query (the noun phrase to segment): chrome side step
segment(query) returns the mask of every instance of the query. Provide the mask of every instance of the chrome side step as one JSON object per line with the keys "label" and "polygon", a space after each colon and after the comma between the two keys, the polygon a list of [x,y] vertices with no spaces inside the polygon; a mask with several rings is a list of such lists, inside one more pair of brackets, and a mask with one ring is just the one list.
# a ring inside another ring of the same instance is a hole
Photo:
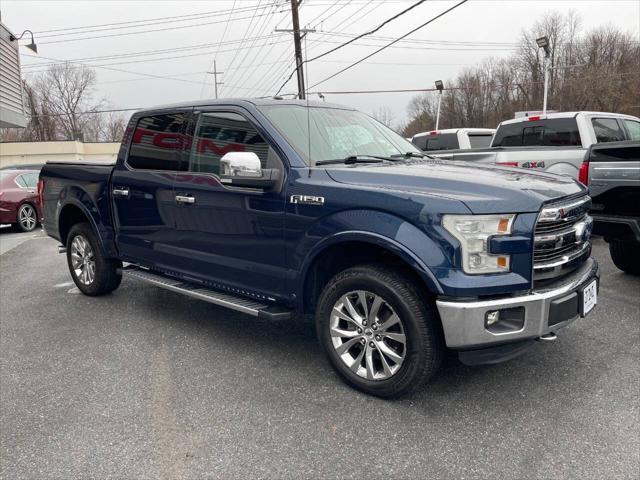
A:
{"label": "chrome side step", "polygon": [[266,319],[276,320],[289,319],[295,312],[278,305],[264,303],[251,299],[222,292],[193,283],[185,282],[179,279],[133,265],[128,265],[121,270],[123,274],[172,291],[250,315]]}

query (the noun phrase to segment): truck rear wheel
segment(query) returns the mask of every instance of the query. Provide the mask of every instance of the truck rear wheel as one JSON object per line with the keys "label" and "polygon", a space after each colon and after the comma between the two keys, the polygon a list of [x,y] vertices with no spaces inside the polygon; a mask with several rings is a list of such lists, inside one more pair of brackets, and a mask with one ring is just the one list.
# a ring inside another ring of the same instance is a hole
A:
{"label": "truck rear wheel", "polygon": [[409,393],[427,381],[439,369],[444,349],[437,318],[430,305],[423,301],[411,281],[395,270],[385,267],[368,265],[353,267],[338,274],[330,280],[320,296],[316,312],[316,325],[318,337],[334,369],[350,385],[369,394],[387,398],[401,396]]}
{"label": "truck rear wheel", "polygon": [[611,240],[609,246],[610,254],[613,262],[618,269],[630,274],[640,275],[640,244],[637,242],[626,240]]}
{"label": "truck rear wheel", "polygon": [[96,236],[89,224],[80,222],[72,227],[67,238],[67,260],[70,272],[77,287],[84,295],[97,296],[110,293],[118,287],[122,278],[121,270],[122,265],[120,261],[107,258],[103,255]]}

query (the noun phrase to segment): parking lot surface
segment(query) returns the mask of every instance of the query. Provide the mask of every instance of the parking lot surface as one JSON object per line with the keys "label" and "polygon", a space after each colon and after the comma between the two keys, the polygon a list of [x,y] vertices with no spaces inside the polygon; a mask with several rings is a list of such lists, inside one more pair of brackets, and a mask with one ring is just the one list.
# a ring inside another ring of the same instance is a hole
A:
{"label": "parking lot surface", "polygon": [[410,398],[389,402],[355,392],[339,380],[322,356],[310,321],[268,322],[226,310],[126,278],[114,294],[98,298],[84,297],[73,287],[63,255],[58,255],[55,242],[40,235],[17,243],[4,229],[0,234],[0,245],[13,245],[0,256],[0,477],[7,479],[68,478],[466,478],[636,478],[640,469],[640,278],[623,274],[612,266],[605,243],[596,239],[595,252],[602,269],[599,303],[594,313],[561,331],[555,343],[537,345],[524,356],[499,366],[467,368],[451,357],[433,381]]}

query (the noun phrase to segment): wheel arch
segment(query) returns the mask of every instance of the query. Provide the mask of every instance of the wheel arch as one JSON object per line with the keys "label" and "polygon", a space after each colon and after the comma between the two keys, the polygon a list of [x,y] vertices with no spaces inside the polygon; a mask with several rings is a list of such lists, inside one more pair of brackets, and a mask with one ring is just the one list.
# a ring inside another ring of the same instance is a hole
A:
{"label": "wheel arch", "polygon": [[393,239],[371,232],[352,231],[337,234],[319,243],[308,256],[303,268],[301,277],[303,281],[299,293],[299,307],[304,313],[313,311],[319,294],[329,280],[337,273],[353,266],[368,263],[380,263],[397,268],[420,284],[420,291],[427,296],[433,296],[442,293],[441,287],[431,271],[415,254]]}
{"label": "wheel arch", "polygon": [[102,238],[100,234],[95,220],[83,204],[72,199],[64,204],[59,210],[58,219],[58,230],[59,238],[62,244],[66,246],[69,233],[73,226],[79,223],[88,223],[98,240],[101,250],[106,253]]}

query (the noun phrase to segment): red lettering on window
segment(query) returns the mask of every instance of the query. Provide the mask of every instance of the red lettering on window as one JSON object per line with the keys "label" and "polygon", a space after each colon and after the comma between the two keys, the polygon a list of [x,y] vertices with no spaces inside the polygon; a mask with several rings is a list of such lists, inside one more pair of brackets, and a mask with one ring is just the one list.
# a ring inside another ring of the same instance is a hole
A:
{"label": "red lettering on window", "polygon": [[244,151],[246,146],[239,144],[228,144],[223,147],[218,147],[211,139],[199,138],[197,145],[197,153],[205,153],[209,151],[217,155],[223,156],[225,154],[232,151]]}

